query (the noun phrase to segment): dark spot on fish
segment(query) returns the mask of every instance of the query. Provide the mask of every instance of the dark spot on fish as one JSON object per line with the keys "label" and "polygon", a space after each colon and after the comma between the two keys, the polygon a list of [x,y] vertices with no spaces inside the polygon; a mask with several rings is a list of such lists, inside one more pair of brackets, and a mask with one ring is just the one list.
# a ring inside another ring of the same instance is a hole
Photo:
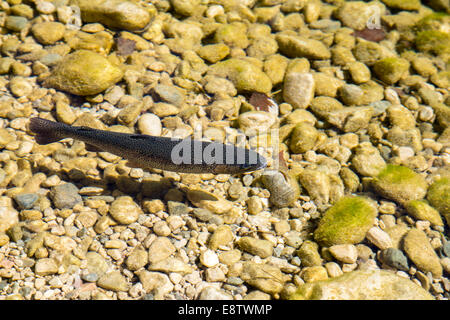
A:
{"label": "dark spot on fish", "polygon": [[362,38],[366,40],[375,42],[379,42],[385,39],[386,35],[386,33],[383,28],[372,29],[366,28],[362,30],[356,30],[352,33],[354,36]]}

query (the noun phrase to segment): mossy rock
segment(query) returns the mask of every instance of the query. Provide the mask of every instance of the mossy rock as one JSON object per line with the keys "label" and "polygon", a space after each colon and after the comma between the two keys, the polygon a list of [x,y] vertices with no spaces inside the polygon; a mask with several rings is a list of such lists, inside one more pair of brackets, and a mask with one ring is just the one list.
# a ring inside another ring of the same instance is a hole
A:
{"label": "mossy rock", "polygon": [[407,203],[405,207],[409,215],[418,220],[426,220],[431,222],[431,224],[438,226],[443,226],[443,222],[440,215],[438,211],[432,207],[424,200],[412,200]]}
{"label": "mossy rock", "polygon": [[375,73],[379,79],[389,84],[393,84],[400,80],[404,76],[406,75],[409,69],[410,64],[407,60],[399,58],[394,57],[390,57],[381,60],[375,63],[373,68]]}
{"label": "mossy rock", "polygon": [[45,79],[44,84],[48,86],[74,94],[84,96],[97,94],[105,90],[122,79],[123,74],[122,70],[100,54],[86,50],[79,50],[64,57],[53,71],[51,75]]}
{"label": "mossy rock", "polygon": [[341,276],[322,281],[317,281],[301,285],[289,298],[293,300],[395,300],[434,300],[433,296],[427,291],[410,280],[400,276],[392,272],[384,270],[359,270],[346,273]]}
{"label": "mossy rock", "polygon": [[377,214],[377,210],[372,201],[363,197],[351,196],[347,196],[342,198],[326,211],[314,233],[314,237],[316,241],[325,246],[330,246],[338,244],[355,244],[361,242],[365,237],[367,231],[373,226],[374,220]]}
{"label": "mossy rock", "polygon": [[403,10],[418,10],[421,8],[421,4],[420,0],[382,0],[383,3],[387,6],[394,9]]}
{"label": "mossy rock", "polygon": [[272,88],[272,84],[270,79],[259,67],[252,63],[242,59],[233,58],[217,63],[211,66],[208,74],[216,75],[216,76],[228,78],[234,85],[239,92],[243,92],[254,91],[266,93],[270,92]]}
{"label": "mossy rock", "polygon": [[146,27],[152,16],[156,13],[155,10],[150,10],[146,9],[132,1],[124,0],[70,0],[70,5],[74,5],[80,8],[81,13],[81,17],[84,23],[98,22],[109,27],[132,31],[140,30]]}
{"label": "mossy rock", "polygon": [[444,30],[446,24],[450,24],[450,15],[442,12],[436,12],[426,16],[417,22],[415,26],[415,30],[418,31],[434,30],[439,31],[444,31],[443,28]]}
{"label": "mossy rock", "polygon": [[377,193],[384,197],[395,201],[401,204],[404,204],[409,201],[423,199],[427,191],[427,183],[423,177],[407,167],[396,165],[387,165],[377,176],[372,182],[373,187]]}
{"label": "mossy rock", "polygon": [[444,177],[434,182],[428,189],[427,199],[433,207],[437,209],[444,216],[446,220],[448,225],[450,226],[450,177]]}
{"label": "mossy rock", "polygon": [[430,52],[439,55],[450,54],[450,34],[442,31],[434,30],[425,30],[427,31],[422,31],[418,33],[415,40],[415,44],[418,50],[425,52]]}

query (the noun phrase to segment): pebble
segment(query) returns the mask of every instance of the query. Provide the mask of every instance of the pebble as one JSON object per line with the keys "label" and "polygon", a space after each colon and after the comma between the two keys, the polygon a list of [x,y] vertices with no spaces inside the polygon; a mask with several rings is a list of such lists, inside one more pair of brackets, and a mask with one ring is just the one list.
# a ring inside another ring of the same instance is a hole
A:
{"label": "pebble", "polygon": [[195,206],[199,208],[206,209],[213,213],[218,214],[223,214],[230,211],[233,206],[232,202],[225,199],[212,193],[197,189],[189,189],[186,194],[189,201]]}
{"label": "pebble", "polygon": [[197,298],[200,300],[233,300],[233,297],[229,294],[222,290],[215,287],[209,286],[210,287],[205,287],[200,293],[199,297]]}
{"label": "pebble", "polygon": [[163,237],[170,235],[171,231],[171,230],[166,221],[157,221],[153,226],[153,231],[154,231],[156,235],[161,236],[165,236]]}
{"label": "pebble", "polygon": [[210,249],[203,251],[200,255],[200,262],[205,266],[209,268],[215,267],[219,262],[219,260],[217,254],[212,250],[208,250]]}
{"label": "pebble", "polygon": [[278,207],[287,207],[291,205],[299,196],[300,190],[298,183],[293,177],[288,174],[286,175],[278,171],[270,170],[264,172],[261,178],[262,182],[266,188],[270,191],[270,196],[269,201],[274,205]]}
{"label": "pebble", "polygon": [[175,252],[176,250],[175,246],[172,243],[167,237],[157,237],[152,243],[149,248],[148,253],[148,261],[152,264],[154,264],[167,258]]}
{"label": "pebble", "polygon": [[97,284],[100,287],[107,290],[118,291],[126,291],[129,289],[130,285],[127,281],[125,277],[118,271],[112,271],[107,273],[106,273],[98,279]]}
{"label": "pebble", "polygon": [[138,120],[137,124],[140,131],[143,134],[154,136],[160,136],[162,131],[162,126],[161,121],[159,117],[151,113],[144,113]]}
{"label": "pebble", "polygon": [[305,73],[291,72],[286,75],[285,81],[284,79],[283,96],[284,100],[288,103],[291,104],[294,109],[304,109],[309,106],[314,96],[315,85],[314,78],[310,73]]}
{"label": "pebble", "polygon": [[239,247],[243,250],[254,255],[256,255],[262,258],[266,258],[272,255],[273,251],[273,246],[271,242],[267,240],[258,239],[251,237],[246,236],[239,239],[238,242]]}
{"label": "pebble", "polygon": [[167,273],[176,272],[176,273],[187,274],[192,272],[192,268],[190,266],[179,259],[172,257],[170,257],[152,264],[147,268],[151,271],[159,271]]}
{"label": "pebble", "polygon": [[268,131],[272,127],[276,121],[276,118],[270,113],[262,111],[250,111],[241,114],[238,119],[240,129],[248,136],[252,136],[264,133]]}
{"label": "pebble", "polygon": [[51,2],[43,0],[41,1],[36,1],[36,10],[41,13],[46,14],[51,14],[56,11],[55,5]]}
{"label": "pebble", "polygon": [[126,264],[128,269],[134,271],[138,270],[143,267],[147,264],[149,260],[148,257],[148,252],[140,247],[136,247],[127,258],[126,260]]}
{"label": "pebble", "polygon": [[52,187],[49,194],[55,206],[60,209],[72,208],[78,203],[82,202],[82,198],[79,194],[79,190],[74,184],[70,183],[66,183]]}
{"label": "pebble", "polygon": [[[434,298],[427,291],[410,280],[399,276],[389,271],[381,270],[359,270],[346,273],[344,275],[324,281],[318,281],[302,285],[290,298],[295,299],[320,300],[365,300],[369,299],[374,300],[389,300],[393,299],[408,300],[429,300]],[[379,284],[374,287],[374,283]]]}
{"label": "pebble", "polygon": [[31,194],[27,193],[29,194],[19,194],[14,197],[15,202],[17,203],[20,209],[32,209],[35,203],[39,198],[40,197],[36,194]]}
{"label": "pebble", "polygon": [[356,262],[358,255],[358,254],[357,250],[355,246],[351,244],[343,244],[341,245],[334,245],[328,248],[329,251],[337,260],[342,262],[351,264]]}
{"label": "pebble", "polygon": [[184,104],[185,97],[182,91],[176,87],[167,85],[157,84],[153,89],[155,94],[161,99],[161,101],[169,103],[178,107],[180,107]]}
{"label": "pebble", "polygon": [[241,279],[252,286],[264,292],[271,294],[279,293],[282,289],[285,281],[282,273],[279,268],[268,264],[260,264],[252,262],[245,262],[242,270]]}
{"label": "pebble", "polygon": [[401,250],[400,250],[393,248],[388,248],[381,251],[380,256],[381,260],[389,266],[390,266],[403,271],[408,271],[409,267],[408,262],[406,257]]}
{"label": "pebble", "polygon": [[36,263],[34,267],[34,270],[36,274],[41,276],[45,276],[57,273],[58,271],[58,266],[55,260],[51,258],[44,258],[36,261]]}
{"label": "pebble", "polygon": [[57,22],[39,22],[41,23],[36,23],[32,25],[31,31],[38,42],[45,45],[49,45],[53,44],[59,40],[63,38],[65,30],[64,24]]}
{"label": "pebble", "polygon": [[102,276],[109,268],[108,262],[98,253],[96,252],[90,251],[86,253],[86,258],[87,262],[86,269],[88,270],[89,274],[94,274],[98,277]]}
{"label": "pebble", "polygon": [[414,228],[409,231],[403,238],[403,248],[407,255],[416,266],[420,270],[424,272],[431,272],[434,278],[441,278],[443,270],[438,257],[436,253],[432,247],[425,233],[424,232]]}
{"label": "pebble", "polygon": [[119,223],[127,225],[137,221],[139,216],[142,212],[142,210],[133,200],[130,196],[123,196],[116,198],[111,204],[109,211],[110,215]]}
{"label": "pebble", "polygon": [[5,27],[10,30],[13,31],[19,32],[27,26],[28,21],[25,17],[15,16],[9,15],[11,16],[6,16],[5,23]]}
{"label": "pebble", "polygon": [[163,299],[164,295],[172,291],[174,287],[170,280],[168,276],[162,273],[158,272],[150,272],[146,270],[141,270],[136,273],[139,279],[142,284],[144,290],[148,293],[153,293],[156,299]]}
{"label": "pebble", "polygon": [[355,151],[355,154],[352,159],[352,164],[358,173],[364,176],[374,176],[378,174],[386,165],[385,161],[380,154],[379,150],[368,143],[361,144]]}
{"label": "pebble", "polygon": [[301,247],[297,250],[297,254],[301,261],[302,266],[306,267],[322,265],[322,259],[318,250],[319,249],[319,245],[315,242],[307,240],[302,243]]}
{"label": "pebble", "polygon": [[17,97],[25,97],[29,96],[32,92],[33,88],[32,84],[26,79],[22,77],[14,77],[10,80],[9,87],[10,89],[13,94]]}
{"label": "pebble", "polygon": [[301,275],[303,280],[307,283],[309,283],[328,279],[328,275],[327,271],[324,267],[320,266],[314,266],[310,267],[307,267],[303,269]]}
{"label": "pebble", "polygon": [[328,274],[328,277],[331,278],[337,277],[342,275],[343,274],[342,270],[338,264],[334,262],[327,262],[324,266]]}
{"label": "pebble", "polygon": [[379,248],[380,250],[391,248],[393,247],[393,243],[388,233],[377,227],[371,227],[366,234],[366,238],[373,244]]}
{"label": "pebble", "polygon": [[128,1],[122,0],[107,1],[107,2],[99,0],[74,0],[71,4],[79,7],[83,16],[83,22],[98,22],[112,28],[122,29],[130,31],[134,31],[142,29],[148,24],[151,18],[151,14],[149,12],[139,5]]}
{"label": "pebble", "polygon": [[234,237],[233,233],[231,229],[228,225],[223,225],[221,226],[220,226],[214,231],[210,237],[208,242],[208,246],[211,250],[215,250],[222,246],[226,246],[232,241]]}

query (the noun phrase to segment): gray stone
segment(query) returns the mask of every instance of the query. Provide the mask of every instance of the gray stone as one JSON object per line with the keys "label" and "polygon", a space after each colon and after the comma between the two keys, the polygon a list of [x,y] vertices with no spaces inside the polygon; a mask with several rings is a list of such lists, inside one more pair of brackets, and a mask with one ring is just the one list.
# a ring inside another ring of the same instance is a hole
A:
{"label": "gray stone", "polygon": [[53,201],[54,205],[59,209],[72,208],[78,203],[82,202],[82,197],[78,194],[79,190],[74,184],[70,183],[66,183],[53,187],[50,192],[50,196]]}
{"label": "gray stone", "polygon": [[389,249],[382,250],[381,253],[381,260],[387,265],[403,271],[408,271],[409,267],[408,262],[406,257],[401,250],[400,250],[393,248],[387,248]]}
{"label": "gray stone", "polygon": [[36,194],[32,193],[28,193],[26,194],[20,194],[15,196],[14,199],[18,205],[20,209],[29,209],[33,207],[34,203],[38,200],[39,196]]}

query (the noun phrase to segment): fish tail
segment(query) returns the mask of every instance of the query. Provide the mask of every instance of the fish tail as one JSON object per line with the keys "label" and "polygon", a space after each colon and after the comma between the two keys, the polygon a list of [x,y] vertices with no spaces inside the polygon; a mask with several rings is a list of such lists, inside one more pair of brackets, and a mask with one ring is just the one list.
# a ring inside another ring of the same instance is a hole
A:
{"label": "fish tail", "polygon": [[44,145],[58,141],[66,137],[62,132],[63,124],[41,118],[35,117],[36,118],[31,118],[29,124],[29,128],[32,132],[36,134],[35,139],[36,142],[41,145]]}

